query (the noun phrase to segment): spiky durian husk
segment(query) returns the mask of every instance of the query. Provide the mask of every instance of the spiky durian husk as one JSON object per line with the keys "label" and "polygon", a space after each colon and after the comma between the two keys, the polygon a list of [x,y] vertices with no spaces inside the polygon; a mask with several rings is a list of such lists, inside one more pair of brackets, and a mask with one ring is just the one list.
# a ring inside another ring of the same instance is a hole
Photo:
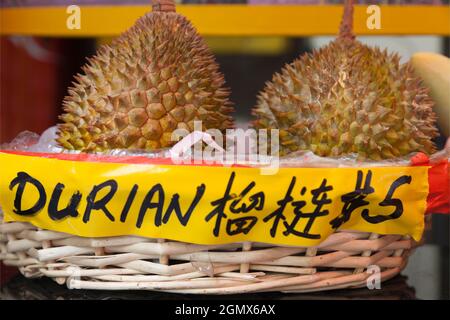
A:
{"label": "spiky durian husk", "polygon": [[275,128],[280,130],[280,154],[285,155],[298,150],[310,150],[321,156],[337,156],[355,153],[362,159],[386,159],[398,157],[415,151],[434,152],[434,146],[431,140],[438,134],[435,125],[435,116],[432,110],[432,102],[425,87],[421,86],[421,80],[414,75],[410,64],[400,64],[398,55],[367,46],[349,37],[340,37],[328,45],[310,54],[305,54],[291,64],[285,66],[281,73],[274,75],[272,82],[268,83],[258,98],[257,106],[253,111],[256,117],[253,125],[257,128]]}
{"label": "spiky durian husk", "polygon": [[204,128],[226,129],[234,125],[229,113],[233,110],[228,99],[229,91],[223,87],[224,80],[212,55],[203,40],[186,18],[173,12],[151,12],[138,20],[133,27],[107,46],[103,46],[93,58],[83,68],[84,74],[78,74],[64,101],[64,113],[60,118],[64,121],[59,126],[59,144],[65,148],[87,151],[100,151],[117,148],[124,149],[141,149],[152,150],[172,145],[171,134],[177,127],[193,131],[193,120],[202,120]]}

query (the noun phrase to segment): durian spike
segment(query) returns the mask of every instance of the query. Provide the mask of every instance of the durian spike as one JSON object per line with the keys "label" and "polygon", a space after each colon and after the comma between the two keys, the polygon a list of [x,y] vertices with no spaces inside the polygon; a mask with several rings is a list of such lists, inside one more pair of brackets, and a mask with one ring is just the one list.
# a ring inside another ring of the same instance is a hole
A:
{"label": "durian spike", "polygon": [[257,105],[253,112],[256,118],[253,125],[258,129],[279,129],[279,151],[281,156],[302,150],[309,150],[320,156],[327,157],[357,154],[359,160],[368,159],[375,160],[395,158],[419,151],[431,154],[436,150],[431,140],[439,135],[435,126],[436,118],[432,108],[433,103],[426,89],[414,75],[410,64],[400,64],[398,55],[363,44],[356,39],[352,31],[353,21],[353,1],[349,0],[345,4],[339,34],[336,39],[324,47],[302,56],[276,74],[259,96]]}
{"label": "durian spike", "polygon": [[100,152],[113,149],[152,150],[171,147],[175,142],[172,138],[172,133],[177,129],[183,129],[191,132],[195,129],[194,122],[201,120],[205,129],[218,129],[224,131],[233,126],[233,119],[230,114],[233,110],[223,76],[211,52],[192,24],[183,16],[175,12],[175,5],[173,0],[152,0],[153,11],[146,14],[137,21],[132,27],[99,51],[83,68],[84,73],[75,78],[75,82],[64,100],[64,110],[58,132],[58,143],[66,149],[79,150],[86,152]]}
{"label": "durian spike", "polygon": [[353,10],[354,12],[353,4],[353,0],[345,0],[343,17],[341,23],[339,33],[339,38],[344,39],[351,39],[351,40],[355,39],[355,36],[353,32]]}
{"label": "durian spike", "polygon": [[152,0],[152,11],[155,12],[157,11],[162,12],[175,12],[175,4],[173,0]]}

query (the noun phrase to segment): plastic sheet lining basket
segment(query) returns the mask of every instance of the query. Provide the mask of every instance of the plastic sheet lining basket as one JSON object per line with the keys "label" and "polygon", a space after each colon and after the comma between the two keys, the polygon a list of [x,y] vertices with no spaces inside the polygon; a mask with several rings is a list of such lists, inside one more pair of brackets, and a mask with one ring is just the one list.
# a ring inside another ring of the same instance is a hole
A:
{"label": "plastic sheet lining basket", "polygon": [[335,289],[365,287],[371,274],[367,268],[373,265],[380,267],[382,281],[392,278],[406,266],[411,251],[418,243],[407,237],[357,232],[336,232],[317,247],[284,247],[258,243],[241,243],[211,246],[129,236],[102,238],[84,238],[62,233],[39,229],[27,223],[12,222],[0,224],[0,258],[5,265],[17,266],[26,277],[48,276],[61,284],[67,283],[68,288],[112,290],[148,290],[196,294],[228,294],[275,291],[290,292],[308,292]]}

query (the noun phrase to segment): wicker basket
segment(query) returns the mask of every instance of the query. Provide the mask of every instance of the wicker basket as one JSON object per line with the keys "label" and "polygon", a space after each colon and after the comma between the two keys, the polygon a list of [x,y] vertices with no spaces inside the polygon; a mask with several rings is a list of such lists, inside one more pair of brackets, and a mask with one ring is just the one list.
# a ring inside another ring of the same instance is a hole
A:
{"label": "wicker basket", "polygon": [[103,238],[84,238],[47,230],[40,230],[28,223],[12,222],[0,224],[0,259],[6,265],[19,267],[22,274],[29,278],[44,276],[50,277],[60,284],[67,283],[68,288],[81,289],[125,290],[148,290],[195,294],[229,294],[278,291],[287,292],[308,292],[337,289],[365,287],[371,274],[366,269],[374,264],[380,268],[382,281],[392,278],[405,267],[410,252],[418,244],[408,237],[357,232],[336,232],[317,247],[284,247],[258,243],[244,243],[210,246],[130,236]]}

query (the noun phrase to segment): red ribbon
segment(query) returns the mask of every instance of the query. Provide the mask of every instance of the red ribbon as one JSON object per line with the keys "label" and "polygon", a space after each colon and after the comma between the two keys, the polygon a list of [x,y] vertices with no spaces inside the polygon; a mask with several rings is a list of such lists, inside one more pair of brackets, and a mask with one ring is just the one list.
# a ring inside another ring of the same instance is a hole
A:
{"label": "red ribbon", "polygon": [[428,171],[429,191],[427,199],[427,207],[426,214],[433,214],[437,213],[442,214],[450,214],[450,174],[448,164],[448,160],[445,159],[435,163],[431,164],[429,159],[424,153],[419,153],[412,157],[411,160],[412,165],[419,165],[431,166]]}

